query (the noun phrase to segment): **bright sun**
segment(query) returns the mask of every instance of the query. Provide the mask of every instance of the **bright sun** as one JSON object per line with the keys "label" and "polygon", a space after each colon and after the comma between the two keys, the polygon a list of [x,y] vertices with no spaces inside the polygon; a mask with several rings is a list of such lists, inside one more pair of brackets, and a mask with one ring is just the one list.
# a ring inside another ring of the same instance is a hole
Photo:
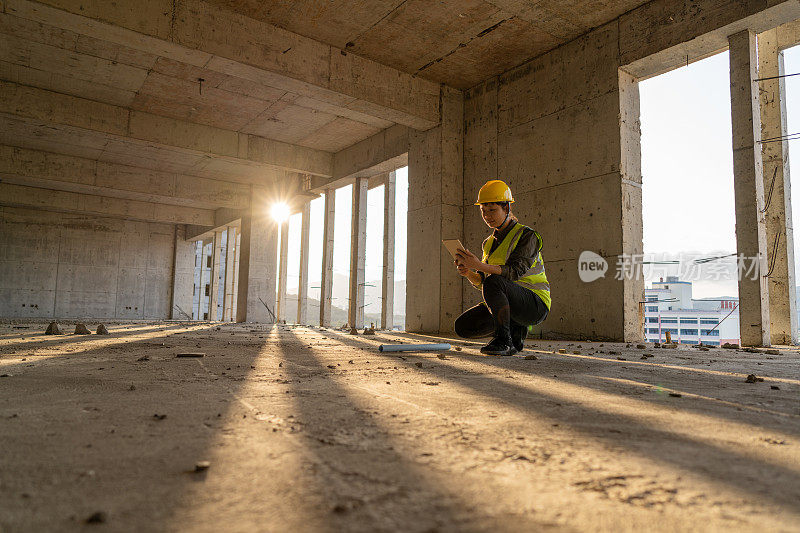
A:
{"label": "bright sun", "polygon": [[271,214],[274,220],[281,223],[287,220],[291,214],[289,206],[285,203],[277,203],[272,206]]}

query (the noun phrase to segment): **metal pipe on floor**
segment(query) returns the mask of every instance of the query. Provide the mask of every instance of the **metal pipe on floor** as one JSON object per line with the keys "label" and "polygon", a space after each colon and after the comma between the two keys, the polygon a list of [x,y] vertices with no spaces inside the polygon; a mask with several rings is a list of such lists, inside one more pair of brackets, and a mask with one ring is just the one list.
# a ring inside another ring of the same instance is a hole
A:
{"label": "metal pipe on floor", "polygon": [[446,351],[451,349],[451,344],[442,343],[440,344],[408,344],[386,345],[379,345],[379,351],[384,352],[430,351]]}

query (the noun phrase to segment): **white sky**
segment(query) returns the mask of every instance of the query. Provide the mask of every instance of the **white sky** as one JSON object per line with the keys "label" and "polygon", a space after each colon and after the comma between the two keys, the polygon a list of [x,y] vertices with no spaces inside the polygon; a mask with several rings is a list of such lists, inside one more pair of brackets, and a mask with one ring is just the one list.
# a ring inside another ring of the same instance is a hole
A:
{"label": "white sky", "polygon": [[[380,186],[367,192],[367,232],[365,278],[367,282],[380,281],[382,276],[383,238],[384,187]],[[349,280],[350,255],[352,184],[336,190],[335,205],[336,212],[334,223],[335,242],[333,264],[334,273],[344,276]],[[406,273],[406,250],[407,200],[408,190],[407,167],[396,171],[395,276],[396,281],[404,280]],[[315,298],[319,295],[318,283],[321,278],[324,196],[311,201],[309,260],[309,279],[312,285],[309,294]],[[289,223],[289,246],[287,292],[296,294],[299,280],[299,246],[301,227],[301,215],[297,214],[291,217]]]}
{"label": "white sky", "polygon": [[[644,252],[661,258],[661,254],[697,253],[711,255],[721,255],[736,252],[731,136],[731,118],[729,80],[729,58],[726,52],[640,83],[642,134]],[[785,79],[789,134],[800,130],[800,77],[790,77]],[[694,282],[694,297],[737,295],[736,280],[708,282]],[[800,47],[785,51],[785,73],[800,72]],[[790,161],[800,161],[800,148],[796,142],[790,141]],[[800,188],[792,200],[794,220],[800,213]],[[679,274],[676,270],[657,272],[649,281],[666,274]],[[800,173],[800,166],[795,165],[796,173]]]}

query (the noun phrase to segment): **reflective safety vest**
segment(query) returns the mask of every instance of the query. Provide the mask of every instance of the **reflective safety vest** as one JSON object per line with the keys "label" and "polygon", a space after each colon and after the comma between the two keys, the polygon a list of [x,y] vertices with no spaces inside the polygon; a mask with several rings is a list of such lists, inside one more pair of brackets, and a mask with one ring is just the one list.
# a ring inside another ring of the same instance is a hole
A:
{"label": "reflective safety vest", "polygon": [[[531,290],[541,298],[549,310],[551,305],[550,287],[546,276],[544,264],[541,252],[543,242],[541,237],[536,231],[532,230],[537,240],[536,252],[533,265],[514,282],[530,290]],[[517,223],[508,233],[493,252],[489,253],[495,240],[493,235],[489,236],[483,243],[483,262],[492,265],[505,265],[511,253],[516,246],[526,226]]]}

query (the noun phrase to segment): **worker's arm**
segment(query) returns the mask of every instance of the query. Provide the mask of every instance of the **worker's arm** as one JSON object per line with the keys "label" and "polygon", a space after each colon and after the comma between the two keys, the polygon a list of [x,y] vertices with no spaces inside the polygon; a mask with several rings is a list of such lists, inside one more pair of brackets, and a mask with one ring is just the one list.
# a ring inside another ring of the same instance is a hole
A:
{"label": "worker's arm", "polygon": [[456,260],[454,263],[458,270],[460,275],[468,279],[473,286],[480,289],[482,285],[483,281],[483,277],[479,272],[472,270],[468,269],[467,267],[462,265]]}
{"label": "worker's arm", "polygon": [[483,272],[490,275],[494,273],[498,275],[502,273],[502,268],[497,265],[490,265],[482,262],[473,254],[467,250],[460,250],[456,252],[457,262],[465,267],[479,272]]}

